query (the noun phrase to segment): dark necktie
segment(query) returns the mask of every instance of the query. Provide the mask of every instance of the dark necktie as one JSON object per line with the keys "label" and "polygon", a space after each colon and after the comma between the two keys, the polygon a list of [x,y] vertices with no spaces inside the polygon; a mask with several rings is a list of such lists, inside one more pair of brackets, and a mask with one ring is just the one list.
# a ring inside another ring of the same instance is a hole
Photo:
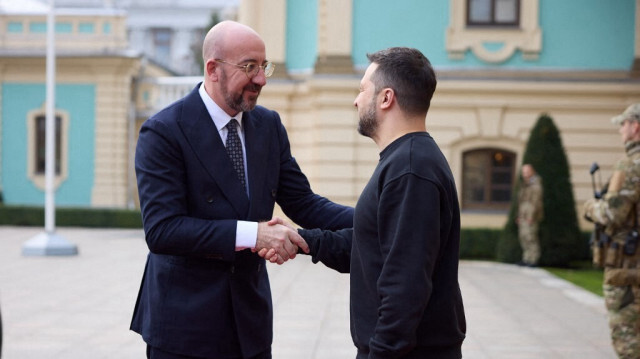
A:
{"label": "dark necktie", "polygon": [[235,119],[231,119],[226,126],[228,131],[226,142],[226,149],[235,170],[241,183],[246,191],[245,177],[242,145],[239,137],[237,131],[238,123]]}

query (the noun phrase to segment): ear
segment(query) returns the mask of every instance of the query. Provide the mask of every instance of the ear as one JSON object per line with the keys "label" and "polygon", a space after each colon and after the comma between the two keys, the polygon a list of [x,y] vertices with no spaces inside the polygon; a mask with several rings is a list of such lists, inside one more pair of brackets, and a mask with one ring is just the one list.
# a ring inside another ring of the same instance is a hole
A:
{"label": "ear", "polygon": [[381,102],[380,107],[382,109],[389,109],[391,106],[395,101],[395,93],[393,89],[389,88],[386,88],[380,91]]}
{"label": "ear", "polygon": [[215,60],[211,59],[206,61],[206,71],[205,76],[207,76],[210,80],[214,82],[218,80],[218,76],[216,72],[215,71],[217,67],[217,64]]}

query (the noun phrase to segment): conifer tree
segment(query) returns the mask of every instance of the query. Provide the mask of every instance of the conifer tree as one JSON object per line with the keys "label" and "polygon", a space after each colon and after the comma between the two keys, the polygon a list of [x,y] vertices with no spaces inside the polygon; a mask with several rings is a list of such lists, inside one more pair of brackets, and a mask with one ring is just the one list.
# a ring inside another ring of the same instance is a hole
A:
{"label": "conifer tree", "polygon": [[[544,218],[539,226],[539,235],[541,250],[540,266],[568,267],[570,261],[580,257],[580,251],[584,246],[580,244],[581,239],[570,177],[568,162],[558,130],[551,117],[546,114],[542,114],[531,131],[525,150],[521,164],[531,164],[542,179]],[[521,259],[521,251],[518,239],[518,228],[515,222],[518,204],[517,195],[522,179],[518,174],[511,202],[508,220],[498,244],[497,257],[499,261],[515,263]]]}

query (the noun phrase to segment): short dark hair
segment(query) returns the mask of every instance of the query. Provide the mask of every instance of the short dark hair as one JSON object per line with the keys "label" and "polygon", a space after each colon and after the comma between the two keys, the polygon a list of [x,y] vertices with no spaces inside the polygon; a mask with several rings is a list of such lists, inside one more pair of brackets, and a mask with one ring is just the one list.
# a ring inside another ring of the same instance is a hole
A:
{"label": "short dark hair", "polygon": [[434,71],[429,60],[418,49],[403,47],[393,47],[366,55],[370,62],[379,65],[370,80],[375,84],[376,94],[384,88],[390,88],[394,90],[399,105],[406,113],[415,114],[427,113],[437,82]]}

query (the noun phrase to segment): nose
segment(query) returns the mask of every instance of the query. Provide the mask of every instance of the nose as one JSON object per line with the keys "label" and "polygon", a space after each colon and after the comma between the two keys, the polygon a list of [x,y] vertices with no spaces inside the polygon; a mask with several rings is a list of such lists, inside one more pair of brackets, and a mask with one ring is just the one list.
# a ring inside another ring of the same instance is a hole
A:
{"label": "nose", "polygon": [[261,86],[267,85],[266,84],[267,80],[264,72],[264,69],[260,68],[258,69],[258,73],[251,79],[253,83],[257,84]]}

